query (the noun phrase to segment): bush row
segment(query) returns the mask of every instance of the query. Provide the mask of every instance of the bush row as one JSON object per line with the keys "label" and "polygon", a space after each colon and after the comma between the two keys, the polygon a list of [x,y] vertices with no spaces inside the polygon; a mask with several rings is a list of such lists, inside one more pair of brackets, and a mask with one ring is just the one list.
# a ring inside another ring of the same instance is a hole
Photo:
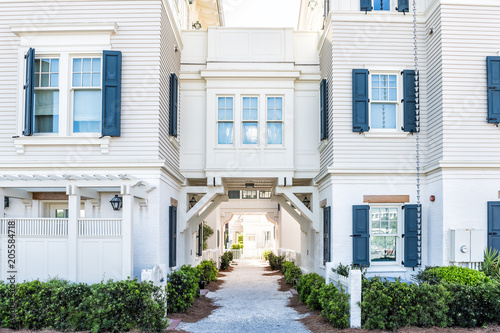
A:
{"label": "bush row", "polygon": [[0,327],[14,329],[27,329],[31,330],[52,329],[62,331],[87,331],[100,332],[104,331],[115,332],[132,330],[163,331],[167,326],[165,307],[165,296],[161,289],[150,283],[135,280],[111,281],[90,285],[82,283],[72,284],[67,281],[55,279],[46,282],[34,281],[21,283],[13,286],[0,282]]}
{"label": "bush row", "polygon": [[226,270],[229,266],[233,259],[233,252],[229,251],[226,251],[221,257],[220,271],[221,270]]}
{"label": "bush row", "polygon": [[187,265],[182,266],[180,270],[172,272],[168,277],[167,290],[168,313],[184,312],[193,305],[194,299],[200,295],[199,286],[201,281],[205,281],[207,284],[213,281],[217,281],[217,271],[216,264],[210,260],[203,260],[198,266],[194,267]]}

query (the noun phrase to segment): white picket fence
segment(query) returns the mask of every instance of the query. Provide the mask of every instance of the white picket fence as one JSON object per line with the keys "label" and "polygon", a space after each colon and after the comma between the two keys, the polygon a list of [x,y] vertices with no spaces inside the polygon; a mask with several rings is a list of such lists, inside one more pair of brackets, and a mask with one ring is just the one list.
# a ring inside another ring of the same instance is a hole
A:
{"label": "white picket fence", "polygon": [[333,263],[327,261],[326,266],[326,276],[325,280],[327,284],[328,283],[333,284],[340,288],[341,287],[344,291],[350,295],[350,328],[361,328],[361,301],[362,287],[361,270],[349,270],[349,277],[342,276],[332,271],[334,267]]}
{"label": "white picket fence", "polygon": [[285,256],[285,260],[294,262],[296,266],[301,266],[301,252],[298,252],[294,250],[281,248],[276,252],[278,252],[277,255],[280,256]]}
{"label": "white picket fence", "polygon": [[0,221],[0,235],[7,235],[9,222],[15,222],[15,236],[68,236],[68,219],[56,218],[18,218],[12,219],[2,218]]}
{"label": "white picket fence", "polygon": [[86,237],[99,236],[122,236],[122,219],[78,219],[78,235]]}

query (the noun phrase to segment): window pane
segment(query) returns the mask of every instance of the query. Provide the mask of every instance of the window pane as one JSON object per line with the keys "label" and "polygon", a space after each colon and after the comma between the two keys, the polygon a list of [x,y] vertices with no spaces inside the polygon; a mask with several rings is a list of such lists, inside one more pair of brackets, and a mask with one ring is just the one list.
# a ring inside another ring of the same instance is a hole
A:
{"label": "window pane", "polygon": [[258,134],[257,123],[243,123],[243,144],[257,144],[258,140]]}
{"label": "window pane", "polygon": [[56,73],[59,72],[59,59],[51,59],[51,71],[52,73]]}
{"label": "window pane", "polygon": [[373,236],[371,242],[371,261],[378,262],[396,262],[396,236]]}
{"label": "window pane", "polygon": [[218,123],[218,144],[232,144],[233,142],[233,123]]}
{"label": "window pane", "polygon": [[372,75],[372,87],[377,88],[379,87],[379,75]]}
{"label": "window pane", "polygon": [[81,72],[82,59],[73,59],[73,72]]}
{"label": "window pane", "polygon": [[270,144],[282,144],[282,123],[268,123],[267,126],[267,143]]}
{"label": "window pane", "polygon": [[73,128],[73,132],[78,133],[88,132],[97,133],[101,132],[101,115],[102,111],[101,92],[100,90],[78,90],[74,92],[74,105]]}
{"label": "window pane", "polygon": [[87,58],[83,59],[83,72],[91,72],[91,59]]}
{"label": "window pane", "polygon": [[82,86],[85,87],[90,87],[91,85],[91,74],[89,73],[83,73],[82,76]]}
{"label": "window pane", "polygon": [[280,97],[269,97],[268,99],[267,120],[282,120],[282,98]]}
{"label": "window pane", "polygon": [[35,91],[34,129],[34,133],[58,133],[58,124],[59,102],[59,91],[41,90],[43,91]]}
{"label": "window pane", "polygon": [[40,59],[36,59],[35,62],[35,72],[40,72]]}
{"label": "window pane", "polygon": [[35,74],[34,83],[34,87],[39,87],[40,85],[40,74]]}
{"label": "window pane", "polygon": [[53,87],[58,87],[58,74],[50,74],[50,86]]}
{"label": "window pane", "polygon": [[389,11],[390,9],[390,0],[374,0],[374,10],[380,10]]}
{"label": "window pane", "polygon": [[92,71],[95,72],[100,72],[101,70],[101,59],[99,58],[94,58],[92,62]]}
{"label": "window pane", "polygon": [[99,74],[92,74],[92,86],[95,87],[100,87],[100,85],[101,75]]}
{"label": "window pane", "polygon": [[218,100],[218,108],[221,109],[225,109],[225,98],[223,97],[219,97]]}
{"label": "window pane", "polygon": [[42,59],[42,72],[49,72],[50,70],[50,60],[48,59]]}
{"label": "window pane", "polygon": [[258,119],[257,110],[257,98],[255,97],[244,97],[243,100],[243,120],[256,120]]}
{"label": "window pane", "polygon": [[370,127],[376,129],[396,129],[396,104],[377,104],[371,103],[371,120]]}
{"label": "window pane", "polygon": [[233,120],[232,97],[219,97],[218,102],[218,120]]}
{"label": "window pane", "polygon": [[49,74],[42,74],[41,77],[41,87],[49,87],[49,82],[50,78]]}
{"label": "window pane", "polygon": [[82,77],[81,79],[81,74],[73,74],[73,86],[76,87],[81,87],[82,81],[81,83]]}
{"label": "window pane", "polygon": [[274,109],[274,98],[268,98],[268,110],[270,109]]}

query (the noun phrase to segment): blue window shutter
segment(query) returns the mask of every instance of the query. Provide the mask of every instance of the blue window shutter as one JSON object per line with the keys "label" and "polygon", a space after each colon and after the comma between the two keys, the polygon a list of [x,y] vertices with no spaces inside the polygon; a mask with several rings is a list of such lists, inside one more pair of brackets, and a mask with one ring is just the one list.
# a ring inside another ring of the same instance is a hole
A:
{"label": "blue window shutter", "polygon": [[23,135],[27,136],[31,136],[33,133],[34,104],[34,77],[35,49],[30,48],[25,56],[26,62],[26,82],[24,87],[25,91],[25,114]]}
{"label": "blue window shutter", "polygon": [[170,99],[169,122],[169,135],[177,137],[178,119],[178,78],[175,73],[171,73],[170,80]]}
{"label": "blue window shutter", "polygon": [[365,69],[354,69],[353,72],[352,82],[353,86],[353,132],[369,132],[369,115],[368,117],[369,104],[368,83],[369,71]]}
{"label": "blue window shutter", "polygon": [[203,248],[203,222],[199,224],[198,229],[198,239],[197,250],[197,254],[198,256],[202,256]]}
{"label": "blue window shutter", "polygon": [[488,202],[488,248],[492,248],[500,251],[500,202]]}
{"label": "blue window shutter", "polygon": [[176,265],[176,253],[177,245],[176,247],[177,235],[177,207],[171,206],[169,208],[169,267],[175,267]]}
{"label": "blue window shutter", "polygon": [[409,0],[398,0],[398,11],[401,12],[409,12]]}
{"label": "blue window shutter", "polygon": [[404,267],[418,267],[418,224],[417,226],[418,218],[418,205],[405,205],[404,208]]}
{"label": "blue window shutter", "polygon": [[360,0],[360,10],[363,11],[372,11],[372,0]]}
{"label": "blue window shutter", "polygon": [[324,140],[328,138],[328,96],[327,81],[328,80],[324,79],[321,81],[320,88],[320,107],[321,129],[321,140]]}
{"label": "blue window shutter", "polygon": [[406,132],[416,132],[416,105],[415,82],[415,70],[403,70],[403,76],[404,104],[404,125],[403,130]]}
{"label": "blue window shutter", "polygon": [[121,97],[121,63],[122,55],[121,51],[103,51],[102,93],[102,136],[120,136]]}
{"label": "blue window shutter", "polygon": [[370,222],[369,213],[370,205],[354,205],[353,208],[353,264],[363,266],[369,266],[370,263],[369,258],[369,246],[370,242],[369,237],[369,220]]}
{"label": "blue window shutter", "polygon": [[331,207],[325,207],[323,211],[323,218],[324,226],[323,230],[324,236],[324,247],[323,264],[324,264],[331,261]]}
{"label": "blue window shutter", "polygon": [[500,57],[496,56],[487,57],[487,77],[488,113],[488,123],[500,123]]}

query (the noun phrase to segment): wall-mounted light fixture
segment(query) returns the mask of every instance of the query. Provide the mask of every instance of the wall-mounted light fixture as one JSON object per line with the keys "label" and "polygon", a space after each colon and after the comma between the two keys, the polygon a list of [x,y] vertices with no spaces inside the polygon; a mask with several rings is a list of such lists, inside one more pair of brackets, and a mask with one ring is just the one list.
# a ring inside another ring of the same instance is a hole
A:
{"label": "wall-mounted light fixture", "polygon": [[254,188],[254,183],[246,183],[245,186],[247,188]]}
{"label": "wall-mounted light fixture", "polygon": [[4,197],[4,208],[8,208],[10,203],[9,197]]}
{"label": "wall-mounted light fixture", "polygon": [[194,197],[194,195],[189,202],[190,208],[192,208],[196,205],[197,201]]}
{"label": "wall-mounted light fixture", "polygon": [[113,210],[118,211],[122,208],[122,197],[119,197],[118,195],[114,195],[116,196],[110,200],[111,205],[113,209]]}
{"label": "wall-mounted light fixture", "polygon": [[308,200],[307,196],[303,199],[302,203],[309,209],[310,207],[309,208],[310,204],[310,200]]}
{"label": "wall-mounted light fixture", "polygon": [[198,21],[196,21],[196,22],[192,24],[192,27],[197,30],[201,29],[202,26],[200,22]]}

